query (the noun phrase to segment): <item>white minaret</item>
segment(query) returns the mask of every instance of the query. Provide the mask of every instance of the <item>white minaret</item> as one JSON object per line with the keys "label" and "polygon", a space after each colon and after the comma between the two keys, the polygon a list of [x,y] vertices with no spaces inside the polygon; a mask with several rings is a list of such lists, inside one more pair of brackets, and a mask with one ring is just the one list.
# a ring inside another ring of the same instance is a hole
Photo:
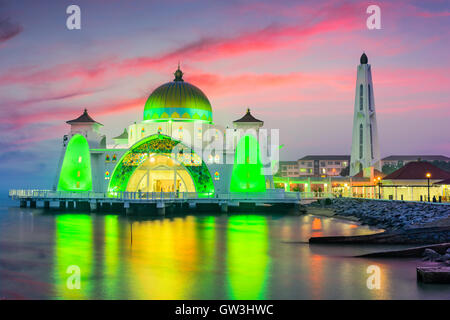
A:
{"label": "white minaret", "polygon": [[351,156],[350,165],[350,176],[356,175],[365,168],[375,167],[373,169],[381,170],[377,127],[373,89],[372,77],[371,72],[371,67],[368,63],[368,58],[364,52],[360,59],[360,64],[357,68],[357,77],[355,94],[354,113]]}

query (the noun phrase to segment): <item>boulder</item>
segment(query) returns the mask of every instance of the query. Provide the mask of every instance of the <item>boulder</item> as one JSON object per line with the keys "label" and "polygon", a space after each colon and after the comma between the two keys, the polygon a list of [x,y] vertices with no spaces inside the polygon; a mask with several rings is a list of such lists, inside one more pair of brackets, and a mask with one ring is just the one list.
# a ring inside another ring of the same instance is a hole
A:
{"label": "boulder", "polygon": [[426,248],[424,251],[423,256],[423,260],[426,261],[435,261],[441,257],[441,255],[432,249]]}

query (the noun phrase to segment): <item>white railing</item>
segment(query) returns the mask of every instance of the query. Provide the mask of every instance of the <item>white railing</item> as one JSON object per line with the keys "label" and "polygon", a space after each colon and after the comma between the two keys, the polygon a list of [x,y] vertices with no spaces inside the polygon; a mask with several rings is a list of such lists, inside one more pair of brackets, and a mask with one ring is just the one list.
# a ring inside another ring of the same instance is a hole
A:
{"label": "white railing", "polygon": [[265,192],[251,192],[229,193],[208,193],[186,192],[117,192],[103,193],[87,191],[83,192],[54,191],[50,190],[9,190],[9,196],[13,199],[19,200],[29,198],[61,200],[64,199],[93,200],[110,199],[138,201],[163,200],[169,200],[210,199],[233,201],[246,200],[296,200],[309,199],[332,198],[335,196],[331,193],[321,192],[290,192],[280,191],[276,189],[272,189]]}

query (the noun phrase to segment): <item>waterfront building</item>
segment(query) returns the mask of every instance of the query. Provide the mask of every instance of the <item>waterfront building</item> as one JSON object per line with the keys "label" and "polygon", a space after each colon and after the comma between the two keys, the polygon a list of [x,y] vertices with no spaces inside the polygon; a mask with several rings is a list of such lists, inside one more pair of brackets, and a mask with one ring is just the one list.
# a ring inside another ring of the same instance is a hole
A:
{"label": "waterfront building", "polygon": [[445,201],[448,199],[442,199],[444,195],[444,185],[436,184],[443,180],[450,179],[450,172],[441,169],[426,161],[413,161],[415,162],[410,162],[401,168],[386,176],[380,181],[381,187],[381,198],[385,199],[398,200],[423,201],[428,201],[428,194],[431,200],[435,197]]}
{"label": "waterfront building", "polygon": [[297,161],[280,161],[279,164],[279,170],[278,175],[282,177],[298,177],[299,175],[299,166]]}
{"label": "waterfront building", "polygon": [[426,161],[431,162],[436,161],[450,163],[450,157],[445,156],[441,155],[390,155],[392,156],[384,157],[381,161],[381,166],[387,165],[392,166],[401,167],[405,165],[410,162],[417,161]]}
{"label": "waterfront building", "polygon": [[335,176],[340,176],[341,170],[345,168],[349,165],[350,157],[349,155],[308,155],[303,157],[298,160],[299,174],[301,176],[318,176],[322,177]]}
{"label": "waterfront building", "polygon": [[[257,135],[264,122],[253,117],[249,108],[243,117],[233,122],[232,137],[228,140],[224,127],[213,122],[213,111],[209,99],[199,88],[183,80],[183,72],[179,68],[174,73],[175,79],[158,87],[150,95],[145,103],[142,121],[121,129],[118,136],[112,138],[113,144],[108,146],[106,136],[101,134],[99,130],[103,125],[94,120],[85,109],[81,117],[66,122],[70,125],[70,132],[63,137],[62,152],[53,189],[60,191],[79,192],[90,191],[114,195],[121,192],[153,193],[157,192],[194,193],[200,197],[212,197],[218,193],[241,192],[264,192],[273,186],[272,174],[263,174],[258,137]],[[231,148],[224,143],[229,140],[233,142]]]}
{"label": "waterfront building", "polygon": [[357,76],[355,93],[352,144],[350,166],[350,175],[354,176],[365,168],[373,167],[378,170],[381,170],[379,145],[378,142],[378,135],[374,94],[371,70],[371,66],[368,62],[367,54],[363,53],[360,59],[360,64],[357,68]]}

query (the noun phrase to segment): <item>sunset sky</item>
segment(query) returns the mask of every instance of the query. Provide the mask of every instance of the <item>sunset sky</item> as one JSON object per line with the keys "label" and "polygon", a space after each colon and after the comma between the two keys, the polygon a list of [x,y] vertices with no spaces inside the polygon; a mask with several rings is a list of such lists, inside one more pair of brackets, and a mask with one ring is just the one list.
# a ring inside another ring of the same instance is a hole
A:
{"label": "sunset sky", "polygon": [[[154,1],[132,0],[10,1],[0,0],[0,158],[1,190],[16,187],[50,187],[60,155],[62,138],[69,128],[65,121],[78,117],[86,107],[92,117],[105,125],[102,132],[110,138],[121,133],[132,122],[141,121],[146,98],[158,85],[171,80],[179,60],[185,74],[184,79],[202,89],[212,103],[214,123],[225,125],[242,116],[248,106],[255,117],[265,121],[266,128],[279,128],[283,160],[294,160],[309,154],[350,154],[356,69],[363,50],[368,56],[372,69],[381,155],[402,154],[441,154],[450,156],[450,63],[450,16],[449,1],[268,1],[208,0]],[[66,7],[74,3],[81,7],[82,30],[67,30],[66,25]],[[381,30],[368,30],[366,26],[366,7],[375,3],[381,7]]]}

